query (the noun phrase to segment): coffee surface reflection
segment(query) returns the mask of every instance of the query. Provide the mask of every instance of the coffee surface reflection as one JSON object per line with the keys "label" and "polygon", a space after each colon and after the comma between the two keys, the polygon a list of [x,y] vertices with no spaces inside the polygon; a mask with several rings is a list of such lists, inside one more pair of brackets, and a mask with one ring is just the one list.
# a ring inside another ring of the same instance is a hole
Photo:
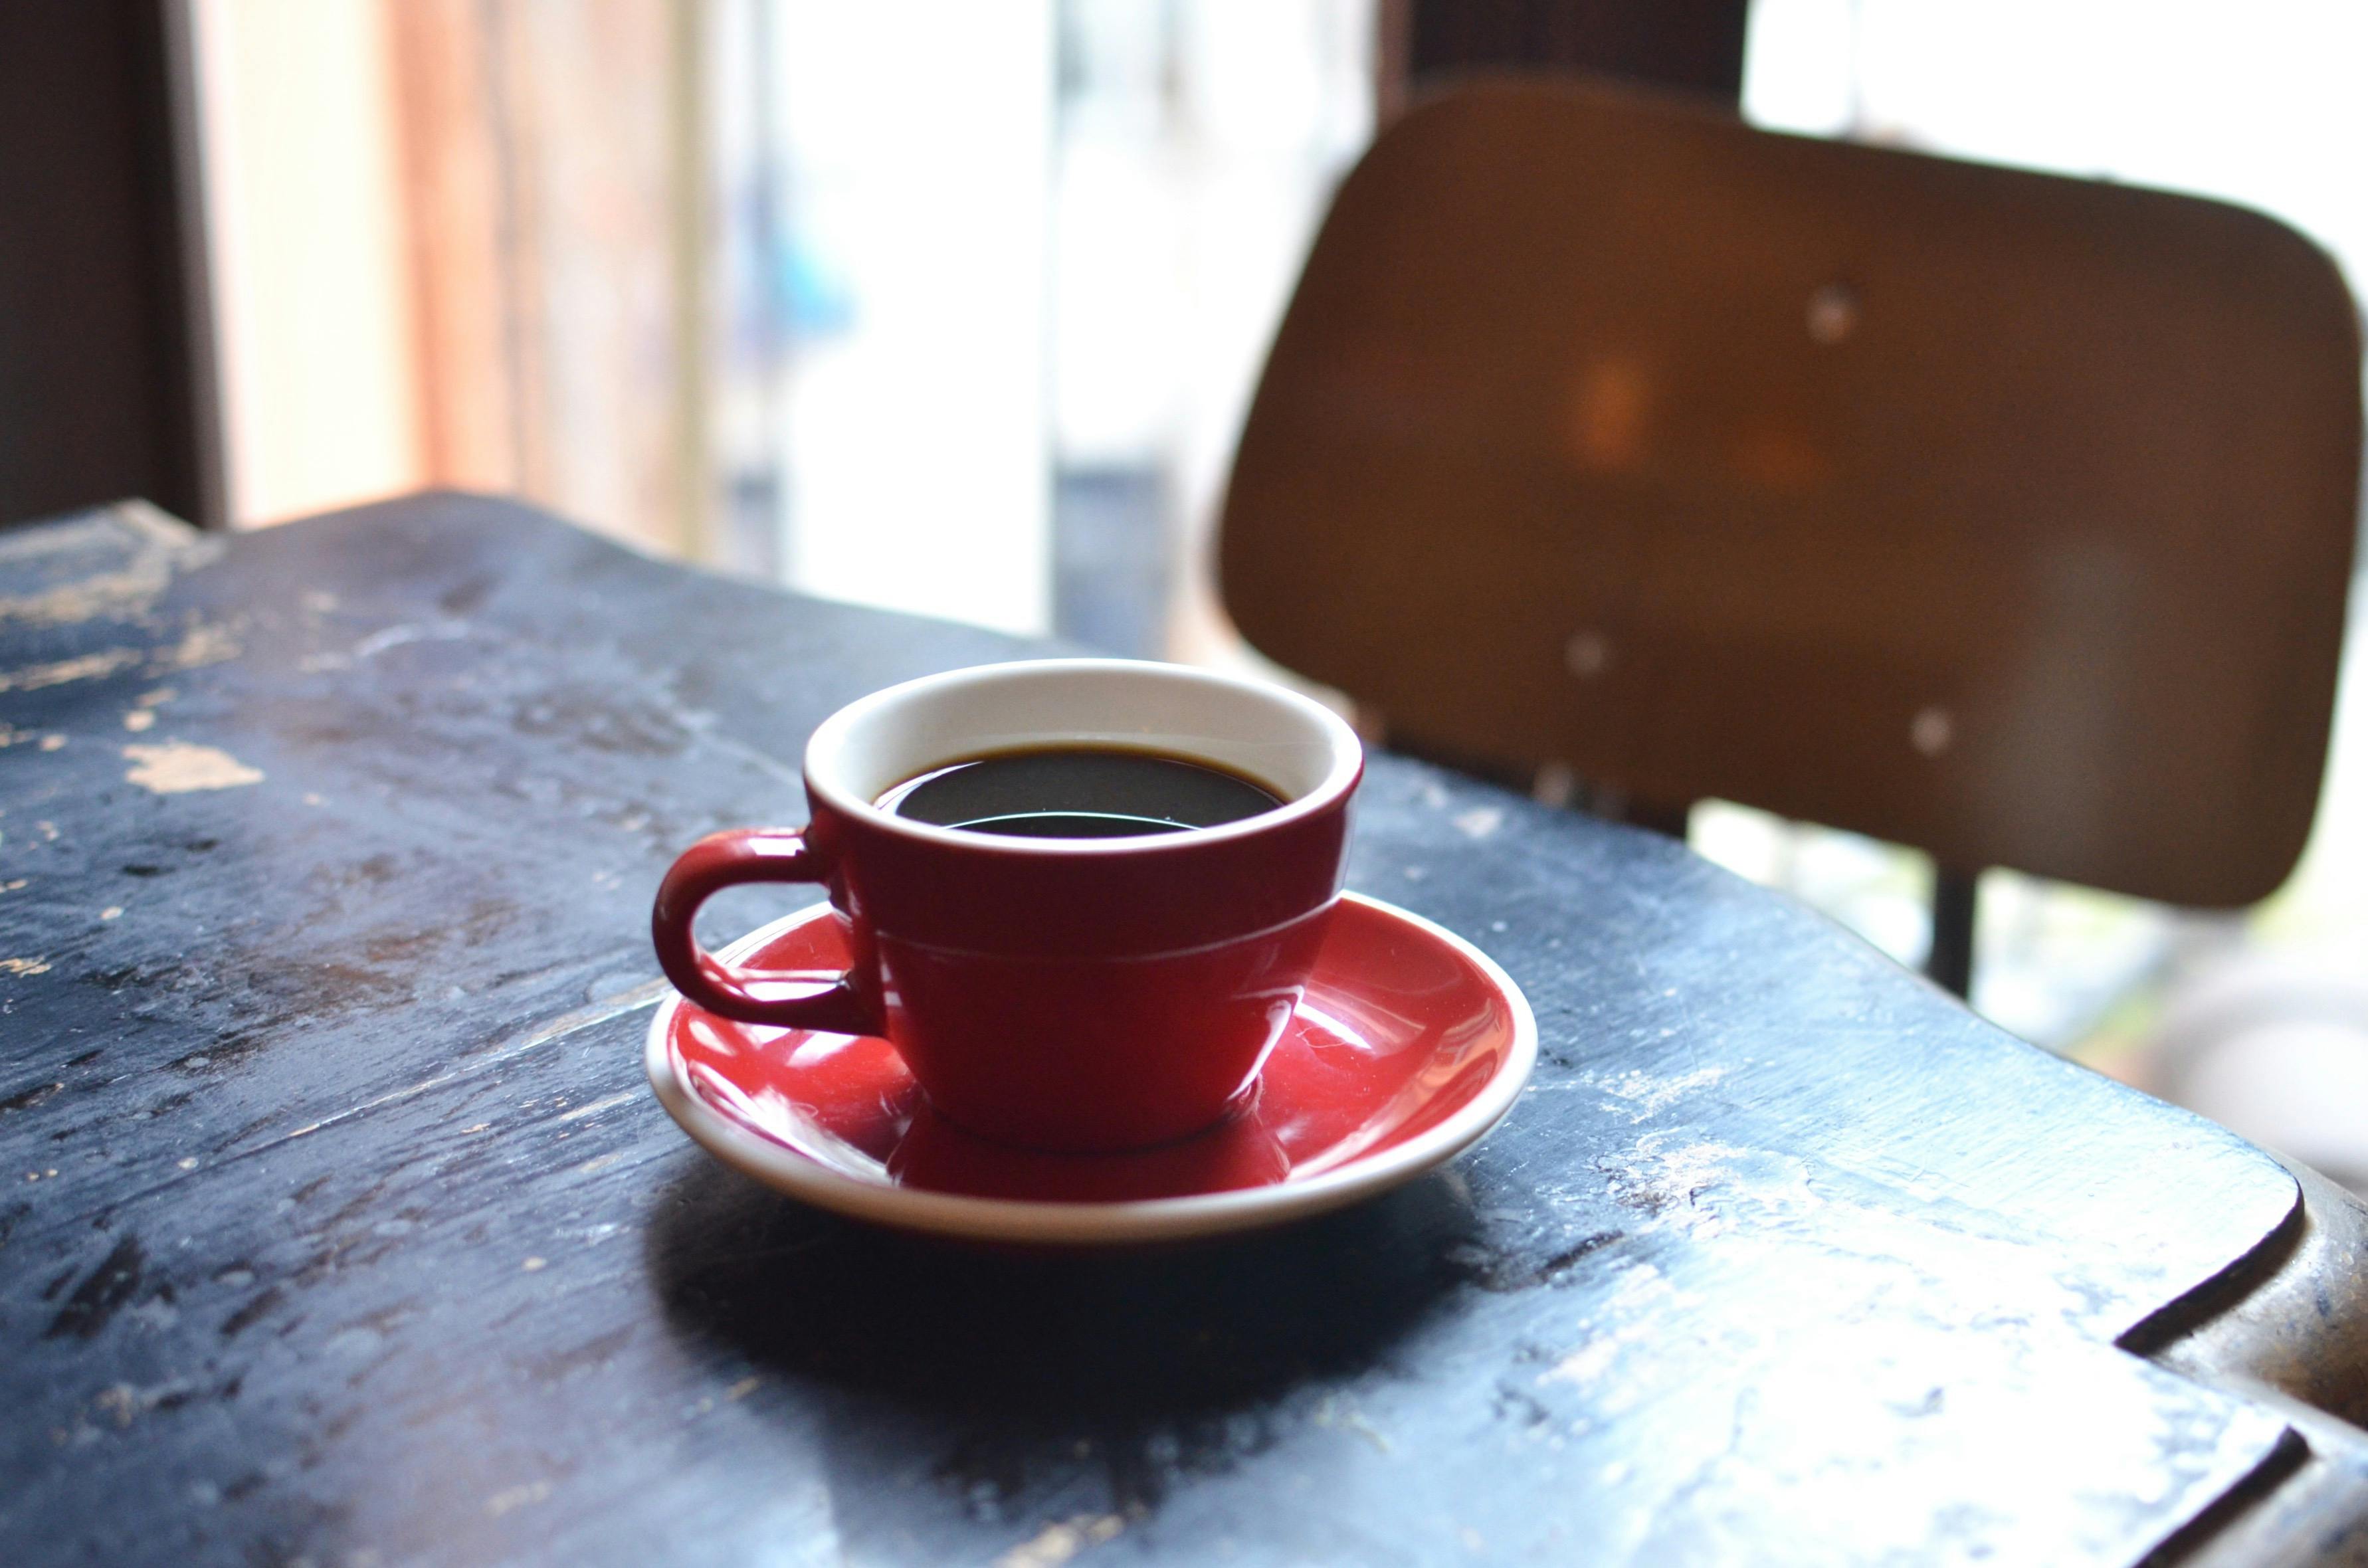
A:
{"label": "coffee surface reflection", "polygon": [[1016,836],[1085,838],[1167,834],[1217,826],[1276,809],[1284,802],[1277,794],[1251,779],[1200,759],[1119,747],[1062,746],[1007,752],[961,759],[923,772],[883,793],[876,804],[909,820],[969,831]]}

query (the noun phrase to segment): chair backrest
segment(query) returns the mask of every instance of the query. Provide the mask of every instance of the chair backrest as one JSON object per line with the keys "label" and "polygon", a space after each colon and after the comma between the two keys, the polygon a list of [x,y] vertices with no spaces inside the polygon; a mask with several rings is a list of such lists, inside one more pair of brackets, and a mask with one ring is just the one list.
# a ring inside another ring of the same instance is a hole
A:
{"label": "chair backrest", "polygon": [[2213,201],[1758,131],[1717,112],[1606,88],[1510,82],[1465,86],[1417,108],[1384,132],[1338,193],[1276,341],[1241,442],[1222,527],[1222,595],[1243,633],[1268,656],[1373,706],[1391,738],[1448,755],[1544,766],[1657,801],[1718,797],[1910,844],[1953,868],[2003,866],[2183,904],[2237,905],[2272,892],[2298,858],[2317,799],[2358,513],[2362,412],[2359,318],[2329,259],[2277,222]]}

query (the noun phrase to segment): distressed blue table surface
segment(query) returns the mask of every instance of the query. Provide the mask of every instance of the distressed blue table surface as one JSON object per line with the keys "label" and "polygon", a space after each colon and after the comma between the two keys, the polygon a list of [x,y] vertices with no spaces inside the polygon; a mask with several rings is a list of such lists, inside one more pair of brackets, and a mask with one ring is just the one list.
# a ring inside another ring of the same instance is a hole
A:
{"label": "distressed blue table surface", "polygon": [[[2259,1247],[2295,1212],[2294,1179],[2230,1135],[2011,1040],[1816,916],[1652,836],[1565,814],[1400,759],[1376,757],[1361,802],[1352,883],[1468,935],[1521,983],[1543,1029],[1538,1075],[1505,1125],[1457,1165],[1362,1208],[1282,1233],[1178,1251],[1060,1258],[965,1252],[878,1233],[803,1210],[713,1166],[673,1129],[641,1081],[639,1038],[661,989],[645,939],[647,900],[674,852],[715,826],[803,818],[795,766],[806,732],[843,701],[899,677],[1035,651],[986,633],[800,599],[647,561],[512,505],[429,496],[220,540],[124,510],[0,537],[0,1539],[9,1563],[1314,1562],[2136,1562],[2234,1489],[2290,1466],[2297,1441],[2274,1409],[2190,1382],[2117,1346]],[[718,937],[770,912],[750,893],[712,912]]]}

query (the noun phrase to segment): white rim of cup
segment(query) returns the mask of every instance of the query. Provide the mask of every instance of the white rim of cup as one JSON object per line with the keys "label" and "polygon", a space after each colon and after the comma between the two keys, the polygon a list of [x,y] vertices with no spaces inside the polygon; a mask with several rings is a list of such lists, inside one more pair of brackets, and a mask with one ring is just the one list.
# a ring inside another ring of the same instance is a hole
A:
{"label": "white rim of cup", "polygon": [[[992,1199],[914,1188],[842,1174],[729,1118],[705,1102],[676,1071],[670,1040],[672,1018],[690,1002],[676,994],[663,999],[645,1036],[644,1068],[653,1090],[676,1123],[717,1161],[794,1199],[842,1215],[913,1233],[1046,1246],[1088,1246],[1176,1241],[1264,1227],[1328,1212],[1388,1189],[1456,1156],[1494,1128],[1510,1110],[1533,1071],[1539,1043],[1534,1016],[1522,992],[1500,966],[1469,941],[1433,922],[1371,895],[1343,892],[1340,899],[1367,905],[1443,943],[1478,969],[1510,1008],[1513,1040],[1503,1064],[1474,1099],[1415,1138],[1304,1181],[1178,1197],[1104,1202]],[[718,959],[737,963],[781,933],[831,910],[825,901],[768,924],[723,949]]]}
{"label": "white rim of cup", "polygon": [[1177,852],[1264,833],[1320,812],[1347,794],[1362,773],[1362,746],[1351,726],[1324,704],[1276,684],[1157,661],[1098,658],[1059,658],[1019,661],[965,667],[886,687],[839,709],[814,733],[804,752],[805,787],[836,810],[902,836],[974,850],[982,848],[981,835],[902,817],[844,788],[832,775],[832,767],[858,727],[891,705],[947,689],[1050,675],[1107,670],[1228,690],[1270,702],[1313,723],[1332,753],[1327,771],[1315,788],[1277,808],[1235,822],[1180,834],[1135,835],[1087,839],[996,837],[989,845],[996,852],[1057,857],[1099,857]]}

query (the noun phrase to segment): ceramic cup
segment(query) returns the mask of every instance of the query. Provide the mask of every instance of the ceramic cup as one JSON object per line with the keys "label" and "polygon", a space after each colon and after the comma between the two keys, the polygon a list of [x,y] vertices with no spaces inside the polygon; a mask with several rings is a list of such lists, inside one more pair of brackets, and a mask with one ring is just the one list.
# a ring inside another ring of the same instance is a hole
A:
{"label": "ceramic cup", "polygon": [[[1157,1144],[1209,1127],[1248,1093],[1302,993],[1341,887],[1351,798],[1363,772],[1354,732],[1323,706],[1279,688],[1177,665],[1117,660],[1050,660],[982,666],[915,680],[863,698],[823,722],[804,753],[807,827],[733,829],[699,841],[666,873],[653,911],[653,937],[666,974],[693,1004],[737,1021],[887,1038],[939,1114],[979,1135],[1044,1150],[1103,1152]],[[964,756],[1064,744],[1131,746],[1212,763],[1266,783],[1285,802],[1277,809],[1214,827],[1126,838],[1029,838],[957,830],[900,817],[873,803],[896,784]],[[691,922],[701,903],[721,888],[746,882],[816,882],[827,889],[855,960],[835,982],[730,971],[697,946]]]}

